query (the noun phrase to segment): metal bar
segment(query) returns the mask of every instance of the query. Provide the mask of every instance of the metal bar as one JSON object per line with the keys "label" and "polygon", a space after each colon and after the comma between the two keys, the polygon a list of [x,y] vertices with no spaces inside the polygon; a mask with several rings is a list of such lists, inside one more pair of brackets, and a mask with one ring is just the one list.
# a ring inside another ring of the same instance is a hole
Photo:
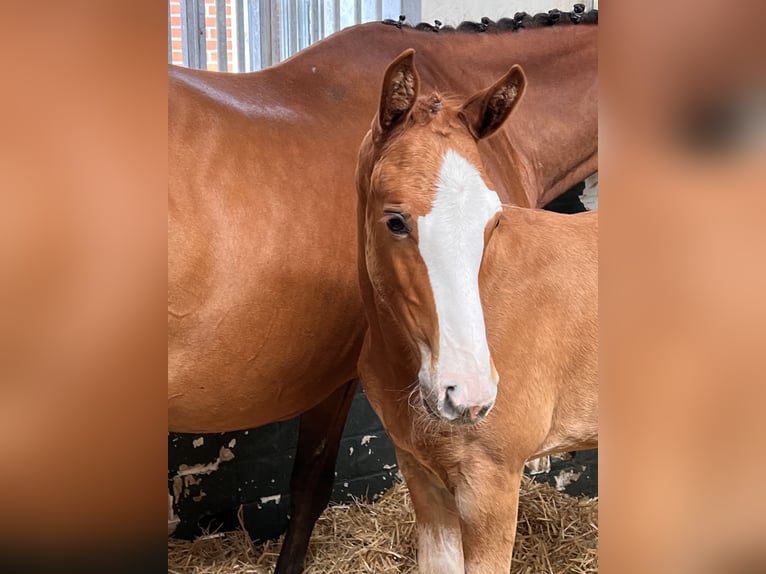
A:
{"label": "metal bar", "polygon": [[236,29],[235,33],[236,37],[237,63],[237,72],[243,72],[246,70],[245,53],[245,48],[244,5],[243,0],[234,0],[234,10],[236,21]]}
{"label": "metal bar", "polygon": [[285,43],[287,49],[283,51],[283,59],[285,59],[298,51],[299,47],[299,17],[297,7],[297,0],[288,0],[287,5],[287,9],[285,16],[287,22],[286,31],[287,29],[288,42]]}
{"label": "metal bar", "polygon": [[354,0],[354,24],[359,24],[362,20],[362,0]]}
{"label": "metal bar", "polygon": [[257,56],[251,60],[251,65],[253,69],[263,69],[273,64],[272,53],[271,29],[272,23],[271,0],[251,0],[251,5],[257,5],[257,18],[252,17],[252,9],[251,15],[250,41],[252,46],[258,45]]}
{"label": "metal bar", "polygon": [[282,0],[271,0],[271,42],[270,46],[271,60],[272,64],[276,64],[282,60],[282,47],[285,41],[284,38],[283,21],[286,16]]}
{"label": "metal bar", "polygon": [[306,46],[306,42],[307,28],[305,19],[306,15],[305,4],[297,0],[293,0],[292,7],[293,11],[291,19],[294,27],[296,39],[295,40],[295,48],[290,55],[296,52]]}
{"label": "metal bar", "polygon": [[181,12],[182,52],[182,61],[183,65],[189,67],[189,37],[187,13],[187,0],[181,0],[180,6]]}
{"label": "metal bar", "polygon": [[181,32],[183,36],[184,64],[190,68],[195,68],[202,70],[207,69],[207,56],[205,52],[205,9],[204,0],[181,0],[181,7],[183,14],[181,21]]}
{"label": "metal bar", "polygon": [[314,0],[315,8],[315,23],[312,29],[316,31],[316,37],[311,41],[314,42],[325,37],[325,8],[324,10],[325,2],[318,0]]}
{"label": "metal bar", "polygon": [[228,71],[227,35],[226,18],[226,0],[216,0],[215,4],[216,8],[216,29],[217,51],[217,67],[218,71]]}
{"label": "metal bar", "polygon": [[337,30],[335,20],[335,9],[334,2],[327,0],[322,0],[323,14],[323,38],[333,33]]}
{"label": "metal bar", "polygon": [[289,11],[284,0],[273,0],[272,7],[272,13],[276,13],[277,17],[273,23],[272,32],[272,58],[274,63],[278,63],[284,59],[283,54],[287,52],[289,44],[289,37],[286,30],[288,25]]}
{"label": "metal bar", "polygon": [[319,4],[318,0],[311,0],[308,5],[309,9],[308,46],[321,38],[320,33],[320,25],[319,27],[320,15]]}
{"label": "metal bar", "polygon": [[260,0],[247,0],[247,25],[248,45],[249,59],[250,59],[248,71],[252,71],[261,69],[262,65],[261,37],[262,33],[259,26],[260,18]]}
{"label": "metal bar", "polygon": [[340,31],[341,14],[340,5],[340,0],[334,0],[334,9],[335,27],[335,31]]}
{"label": "metal bar", "polygon": [[196,34],[198,57],[198,68],[206,70],[207,68],[207,53],[206,30],[205,7],[205,0],[197,0],[196,5],[197,8],[195,12],[197,36]]}
{"label": "metal bar", "polygon": [[184,57],[184,64],[188,67],[200,69],[206,69],[204,0],[182,0],[182,29]]}
{"label": "metal bar", "polygon": [[379,22],[383,20],[383,15],[382,17],[383,9],[383,0],[376,0],[376,21],[378,21]]}

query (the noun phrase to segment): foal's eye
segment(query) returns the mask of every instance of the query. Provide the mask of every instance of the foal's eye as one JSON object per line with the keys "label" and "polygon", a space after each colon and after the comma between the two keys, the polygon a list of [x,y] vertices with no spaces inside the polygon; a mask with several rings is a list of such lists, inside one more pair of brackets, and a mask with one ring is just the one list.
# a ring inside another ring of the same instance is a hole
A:
{"label": "foal's eye", "polygon": [[393,234],[403,236],[408,234],[409,230],[405,221],[402,215],[398,214],[391,214],[391,216],[387,219],[386,224],[388,228]]}

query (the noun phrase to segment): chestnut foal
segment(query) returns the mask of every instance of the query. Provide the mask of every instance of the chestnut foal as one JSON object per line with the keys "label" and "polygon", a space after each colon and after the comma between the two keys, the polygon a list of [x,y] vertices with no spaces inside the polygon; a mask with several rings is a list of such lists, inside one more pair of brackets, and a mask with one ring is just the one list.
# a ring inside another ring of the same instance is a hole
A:
{"label": "chestnut foal", "polygon": [[418,523],[418,560],[421,573],[509,573],[515,535],[519,485],[525,461],[551,453],[596,446],[598,429],[597,343],[597,214],[566,215],[503,205],[483,167],[476,143],[501,127],[524,93],[526,80],[518,65],[493,85],[458,104],[436,93],[420,97],[413,49],[396,58],[385,73],[378,112],[360,150],[356,178],[358,197],[358,272],[368,325],[358,369],[368,397],[396,446],[399,464],[412,496]]}

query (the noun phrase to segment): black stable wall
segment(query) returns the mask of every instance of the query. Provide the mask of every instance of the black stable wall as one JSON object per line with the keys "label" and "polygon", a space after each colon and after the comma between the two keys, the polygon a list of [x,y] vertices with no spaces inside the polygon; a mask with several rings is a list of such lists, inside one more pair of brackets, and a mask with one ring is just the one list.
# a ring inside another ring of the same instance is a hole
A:
{"label": "black stable wall", "polygon": [[[176,512],[180,521],[174,533],[177,537],[192,538],[206,528],[232,529],[238,527],[236,512],[242,504],[244,522],[252,537],[262,539],[278,537],[286,527],[290,501],[289,483],[298,435],[298,418],[245,431],[203,435],[170,433],[168,441],[169,471],[169,492],[174,495],[174,482],[180,493],[175,502]],[[336,478],[331,501],[348,502],[351,496],[373,500],[391,486],[398,471],[393,446],[360,388],[355,396],[346,422],[336,465]],[[206,474],[200,473],[174,479],[182,466],[206,465],[219,458],[221,448],[227,448],[234,457],[219,463],[217,469]]]}
{"label": "black stable wall", "polygon": [[[173,536],[190,539],[202,533],[203,528],[228,530],[238,528],[237,511],[242,504],[244,524],[252,538],[262,540],[278,537],[286,528],[289,511],[289,482],[297,440],[298,418],[245,431],[217,434],[193,435],[170,433],[168,441],[169,465],[169,493],[174,494],[174,482],[181,487],[175,506],[179,521]],[[355,396],[346,424],[338,456],[332,502],[348,502],[351,496],[374,500],[391,486],[398,473],[393,445],[360,388]],[[563,492],[577,496],[596,496],[598,472],[597,449],[574,453],[570,460],[552,459],[549,473],[535,475],[533,479],[557,486],[556,477],[580,475],[567,483]],[[234,457],[219,463],[216,470],[174,479],[181,466],[207,465],[220,458],[221,448],[227,448]],[[193,443],[202,437],[204,443],[195,447]]]}

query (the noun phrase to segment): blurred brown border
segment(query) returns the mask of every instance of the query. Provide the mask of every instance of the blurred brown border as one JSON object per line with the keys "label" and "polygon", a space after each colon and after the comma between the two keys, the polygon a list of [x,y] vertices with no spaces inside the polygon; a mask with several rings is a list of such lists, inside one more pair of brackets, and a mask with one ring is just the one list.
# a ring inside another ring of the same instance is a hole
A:
{"label": "blurred brown border", "polygon": [[162,571],[165,563],[166,463],[166,352],[165,348],[166,234],[166,115],[167,7],[161,2],[73,2],[3,3],[3,87],[0,97],[0,364],[0,568],[5,572],[65,571],[136,572]]}
{"label": "blurred brown border", "polygon": [[[0,397],[0,549],[4,567],[14,556],[27,572],[40,568],[148,572],[164,568],[166,452],[165,387],[166,191],[166,6],[156,2],[41,2],[3,6],[5,56],[0,104]],[[764,255],[764,132],[764,2],[601,2],[601,323],[602,327],[601,562],[605,572],[743,573],[766,572],[762,539],[766,524],[760,451],[763,429]]]}
{"label": "blurred brown border", "polygon": [[759,447],[764,434],[762,347],[766,333],[762,300],[766,287],[764,270],[766,127],[763,23],[764,2],[677,1],[603,2],[600,11],[600,207],[602,214],[600,242],[602,422],[600,437],[600,564],[606,573],[753,573],[766,571],[763,535],[766,518],[761,480],[764,466]]}

